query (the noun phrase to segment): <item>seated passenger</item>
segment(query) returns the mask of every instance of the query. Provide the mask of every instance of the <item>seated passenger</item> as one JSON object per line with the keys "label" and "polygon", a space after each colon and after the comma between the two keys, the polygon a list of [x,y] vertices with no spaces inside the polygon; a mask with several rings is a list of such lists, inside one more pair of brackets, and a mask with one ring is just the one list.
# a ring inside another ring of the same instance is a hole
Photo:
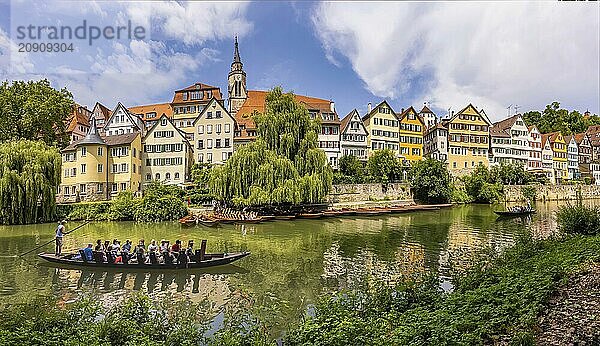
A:
{"label": "seated passenger", "polygon": [[94,249],[96,251],[102,251],[103,249],[102,243],[101,239],[99,239],[96,241],[96,245]]}
{"label": "seated passenger", "polygon": [[127,254],[131,252],[131,249],[132,245],[131,240],[127,239],[125,244],[124,244],[122,248],[122,252],[127,253]]}
{"label": "seated passenger", "polygon": [[176,240],[175,244],[172,246],[171,251],[171,252],[175,253],[179,253],[179,252],[181,249],[181,240]]}
{"label": "seated passenger", "polygon": [[161,240],[160,251],[161,253],[168,252],[169,250],[169,243],[164,239]]}
{"label": "seated passenger", "polygon": [[186,254],[189,259],[189,260],[193,260],[195,254],[194,251],[193,247],[194,245],[194,241],[189,239],[188,244],[186,251]]}
{"label": "seated passenger", "polygon": [[117,253],[120,251],[120,244],[118,240],[117,239],[113,239],[113,242],[110,248],[112,252]]}
{"label": "seated passenger", "polygon": [[104,243],[103,247],[103,251],[107,252],[110,251],[111,251],[112,245],[111,247],[111,242],[108,240],[107,239]]}
{"label": "seated passenger", "polygon": [[156,240],[152,239],[151,243],[148,247],[148,251],[151,253],[156,253],[158,249],[158,246],[156,244]]}
{"label": "seated passenger", "polygon": [[86,261],[92,261],[93,259],[93,252],[92,248],[93,244],[92,243],[88,243],[86,248],[83,249],[83,251]]}

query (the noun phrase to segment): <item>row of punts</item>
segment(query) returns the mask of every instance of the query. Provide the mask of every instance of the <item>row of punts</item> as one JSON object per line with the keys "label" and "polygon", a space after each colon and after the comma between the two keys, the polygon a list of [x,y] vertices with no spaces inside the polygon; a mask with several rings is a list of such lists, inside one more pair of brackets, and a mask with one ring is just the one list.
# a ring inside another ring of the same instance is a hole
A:
{"label": "row of punts", "polygon": [[436,205],[406,205],[379,207],[351,208],[346,208],[332,209],[324,211],[304,212],[287,215],[265,215],[252,218],[237,219],[221,216],[217,214],[189,215],[179,220],[180,223],[185,226],[202,225],[212,227],[222,224],[251,224],[277,220],[310,219],[315,219],[331,217],[338,217],[353,216],[364,217],[403,213],[415,211],[419,211],[436,210],[450,206],[453,204],[438,204]]}

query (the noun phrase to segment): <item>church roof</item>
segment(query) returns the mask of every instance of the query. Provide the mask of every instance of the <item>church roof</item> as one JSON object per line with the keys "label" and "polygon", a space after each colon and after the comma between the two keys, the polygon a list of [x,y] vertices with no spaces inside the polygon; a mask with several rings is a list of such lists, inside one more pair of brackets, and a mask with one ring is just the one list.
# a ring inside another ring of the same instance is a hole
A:
{"label": "church roof", "polygon": [[234,58],[233,62],[236,63],[241,63],[241,59],[239,54],[238,43],[237,36],[235,36],[235,43],[234,54]]}

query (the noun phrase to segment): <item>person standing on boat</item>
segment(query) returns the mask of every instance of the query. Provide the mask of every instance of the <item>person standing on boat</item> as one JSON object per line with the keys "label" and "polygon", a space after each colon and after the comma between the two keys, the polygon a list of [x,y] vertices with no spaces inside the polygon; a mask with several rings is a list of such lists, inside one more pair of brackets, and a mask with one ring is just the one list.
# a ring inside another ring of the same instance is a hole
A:
{"label": "person standing on boat", "polygon": [[59,257],[62,253],[63,237],[65,233],[65,226],[66,220],[65,222],[64,220],[59,222],[56,230],[55,239],[55,255]]}

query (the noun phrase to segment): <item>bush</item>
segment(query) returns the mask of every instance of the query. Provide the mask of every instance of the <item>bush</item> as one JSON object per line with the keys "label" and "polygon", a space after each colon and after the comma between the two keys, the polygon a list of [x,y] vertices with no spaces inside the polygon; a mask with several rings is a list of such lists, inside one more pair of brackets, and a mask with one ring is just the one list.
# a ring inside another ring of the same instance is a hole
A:
{"label": "bush", "polygon": [[137,207],[131,191],[121,191],[112,202],[112,204],[108,212],[107,217],[108,220],[114,220],[118,221],[131,220],[134,218],[134,214]]}
{"label": "bush", "polygon": [[471,197],[474,202],[481,203],[494,203],[500,201],[503,196],[502,186],[500,182],[496,182],[487,167],[481,164],[469,175],[467,175],[462,178],[467,194]]}
{"label": "bush", "polygon": [[596,235],[600,234],[600,208],[595,206],[585,206],[580,202],[574,205],[561,206],[557,213],[557,222],[560,231],[565,234],[573,234]]}
{"label": "bush", "polygon": [[417,200],[429,203],[446,203],[452,198],[451,176],[444,164],[440,161],[429,158],[425,160],[416,162],[411,169],[410,174],[411,178],[410,182],[414,196]]}
{"label": "bush", "polygon": [[535,203],[537,195],[537,188],[536,190],[535,186],[527,185],[529,186],[524,186],[521,188],[521,192],[523,196],[525,199],[530,201],[533,203]]}
{"label": "bush", "polygon": [[382,150],[377,150],[368,158],[367,167],[369,175],[375,178],[376,182],[385,183],[399,181],[402,177],[402,169],[401,164],[392,150],[386,149]]}

